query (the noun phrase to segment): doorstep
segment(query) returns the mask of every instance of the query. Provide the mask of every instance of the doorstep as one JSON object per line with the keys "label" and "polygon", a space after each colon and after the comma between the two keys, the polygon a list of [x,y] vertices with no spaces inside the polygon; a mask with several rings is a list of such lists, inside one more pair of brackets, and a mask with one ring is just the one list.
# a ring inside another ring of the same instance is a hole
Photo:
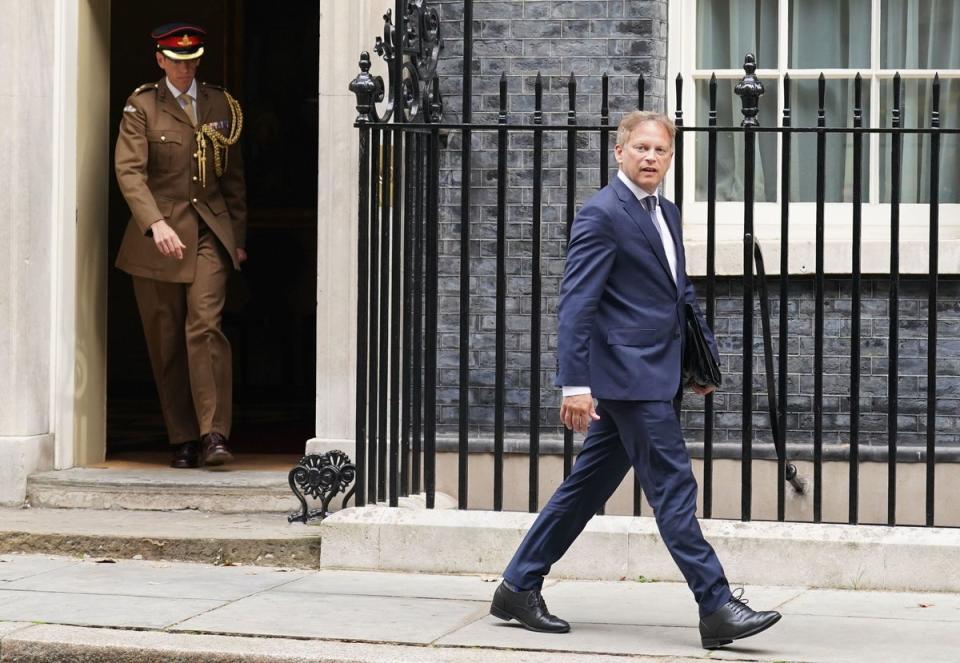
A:
{"label": "doorstep", "polygon": [[[133,469],[77,468],[36,473],[27,478],[27,501],[31,506],[49,508],[124,509],[152,511],[195,510],[222,513],[290,513],[296,511],[299,505],[288,484],[288,471],[231,470],[226,466],[221,470],[189,469],[172,470],[168,468]],[[340,504],[336,499],[331,505]]]}
{"label": "doorstep", "polygon": [[185,561],[227,565],[244,564],[314,568],[319,567],[320,531],[314,524],[288,523],[285,514],[273,513],[226,514],[197,511],[161,512],[157,511],[31,508],[0,508],[0,553],[35,553],[132,559]]}

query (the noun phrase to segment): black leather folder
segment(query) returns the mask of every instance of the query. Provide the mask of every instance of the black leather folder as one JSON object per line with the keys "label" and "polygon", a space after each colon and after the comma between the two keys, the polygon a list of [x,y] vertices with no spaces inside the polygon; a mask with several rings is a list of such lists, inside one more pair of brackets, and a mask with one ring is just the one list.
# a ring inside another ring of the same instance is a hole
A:
{"label": "black leather folder", "polygon": [[685,307],[685,342],[682,366],[682,383],[686,386],[692,383],[702,387],[713,386],[719,388],[722,382],[722,378],[718,364],[706,340],[699,319],[689,302]]}

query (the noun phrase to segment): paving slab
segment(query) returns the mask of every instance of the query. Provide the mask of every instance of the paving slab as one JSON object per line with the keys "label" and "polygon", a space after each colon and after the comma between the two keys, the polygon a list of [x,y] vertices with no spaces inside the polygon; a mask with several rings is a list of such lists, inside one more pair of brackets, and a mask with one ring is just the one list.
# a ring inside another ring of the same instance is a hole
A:
{"label": "paving slab", "polygon": [[487,603],[448,600],[278,592],[268,592],[238,601],[178,624],[173,630],[245,635],[266,635],[427,644],[483,616],[488,610]]}
{"label": "paving slab", "polygon": [[48,572],[52,570],[70,566],[79,563],[75,560],[61,557],[51,557],[31,555],[8,554],[0,556],[0,587],[7,587],[6,583]]}
{"label": "paving slab", "polygon": [[789,615],[764,634],[714,652],[712,658],[719,660],[800,661],[807,663],[955,663],[960,659],[960,630],[954,622],[901,621],[890,619],[844,618],[798,615]]}
{"label": "paving slab", "polygon": [[682,626],[636,625],[571,622],[571,632],[564,634],[547,634],[530,632],[520,627],[514,622],[507,623],[488,616],[439,640],[437,644],[447,646],[523,649],[528,650],[632,655],[675,656],[703,656],[703,651],[699,645],[699,634],[695,623]]}
{"label": "paving slab", "polygon": [[114,563],[99,563],[93,560],[86,560],[2,585],[3,589],[106,595],[116,595],[189,599],[234,600],[288,583],[308,575],[307,571],[266,567],[212,567],[208,565],[150,561],[118,560]]}
{"label": "paving slab", "polygon": [[[701,650],[695,609],[685,584],[662,582],[602,582],[550,580],[544,590],[550,609],[573,623],[572,633],[559,635],[533,633],[488,616],[489,599],[497,579],[483,576],[448,576],[345,571],[285,572],[270,569],[148,562],[110,564],[26,555],[9,557],[40,572],[0,584],[0,662],[57,661],[87,663],[175,661],[179,663],[315,661],[343,663],[403,662],[432,663],[551,663],[634,661],[750,661],[764,663],[958,663],[960,659],[960,595],[929,592],[904,593],[748,586],[745,593],[755,608],[782,610],[785,618],[768,632],[714,652]],[[128,594],[139,586],[143,596]]]}
{"label": "paving slab", "polygon": [[[276,663],[492,663],[624,663],[624,657],[573,653],[479,650],[463,648],[434,647],[275,638],[261,638],[88,628],[52,625],[37,625],[18,631],[2,641],[4,655],[17,662],[68,661],[72,663],[155,663],[160,660],[181,663]],[[635,663],[693,663],[700,659],[649,657],[644,656],[628,659]]]}
{"label": "paving slab", "polygon": [[[551,611],[568,620],[576,622],[633,625],[648,625],[690,627],[698,624],[697,606],[687,585],[682,583],[625,581],[619,582],[586,582],[561,580],[554,586],[545,588],[543,595]],[[744,595],[755,609],[775,609],[807,590],[800,588],[746,587]]]}
{"label": "paving slab", "polygon": [[957,663],[960,649],[960,634],[955,624],[947,622],[899,622],[895,620],[789,615],[765,633],[712,652],[701,650],[697,628],[638,625],[619,625],[572,622],[572,632],[561,636],[532,633],[489,617],[443,638],[438,644],[463,646],[607,653],[629,655],[674,656],[736,661],[745,660],[770,662],[837,663],[909,663],[922,661],[926,663]]}
{"label": "paving slab", "polygon": [[931,621],[960,622],[960,595],[931,592],[923,593],[874,592],[870,594],[870,601],[865,601],[863,592],[838,590],[820,590],[812,589],[791,599],[778,608],[783,614],[847,617],[857,617],[906,621]]}
{"label": "paving slab", "polygon": [[321,570],[276,588],[271,591],[322,594],[340,594],[461,600],[490,601],[499,581],[496,576],[457,576],[426,574],[407,574],[383,572],[364,572],[329,570]]}
{"label": "paving slab", "polygon": [[161,629],[181,621],[221,606],[223,602],[210,600],[120,596],[79,594],[56,592],[18,591],[0,589],[0,620],[67,624]]}

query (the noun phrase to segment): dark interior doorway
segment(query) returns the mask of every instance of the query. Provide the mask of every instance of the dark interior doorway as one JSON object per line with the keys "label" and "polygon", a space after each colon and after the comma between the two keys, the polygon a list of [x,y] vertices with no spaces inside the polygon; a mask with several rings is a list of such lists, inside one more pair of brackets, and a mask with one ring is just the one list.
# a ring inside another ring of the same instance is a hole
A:
{"label": "dark interior doorway", "polygon": [[125,98],[139,85],[161,79],[149,33],[157,25],[176,20],[194,21],[207,29],[207,45],[197,78],[226,87],[242,106],[245,120],[241,142],[244,153],[249,212],[247,249],[250,259],[230,283],[223,327],[233,346],[234,376],[234,418],[232,443],[239,453],[303,453],[304,442],[314,435],[316,318],[319,2],[268,3],[255,0],[166,0],[162,3],[112,2],[110,91],[111,155],[109,225],[107,439],[107,457],[130,452],[166,451],[166,437],[129,276],[112,267],[130,213],[112,174],[112,155]]}

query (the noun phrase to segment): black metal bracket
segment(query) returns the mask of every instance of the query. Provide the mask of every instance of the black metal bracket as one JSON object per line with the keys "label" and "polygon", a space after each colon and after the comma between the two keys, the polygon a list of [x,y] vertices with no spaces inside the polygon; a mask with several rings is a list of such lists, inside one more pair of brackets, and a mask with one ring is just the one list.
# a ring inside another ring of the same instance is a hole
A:
{"label": "black metal bracket", "polygon": [[[388,70],[386,91],[382,77],[371,77],[369,55],[365,51],[361,58],[361,72],[349,87],[357,96],[358,124],[365,122],[389,122],[400,108],[405,122],[422,123],[440,123],[443,116],[443,105],[436,68],[444,45],[440,32],[440,19],[436,10],[425,5],[425,0],[407,0],[404,15],[398,22],[402,23],[399,29],[394,24],[393,11],[389,8],[383,16],[384,22],[383,35],[376,38],[374,50],[387,64]],[[397,70],[392,64],[399,57],[404,59],[397,81]],[[377,110],[375,103],[386,99],[386,108],[382,113]]]}
{"label": "black metal bracket", "polygon": [[[345,491],[350,487],[343,500],[341,508],[345,507],[350,498],[354,495],[355,489],[356,469],[351,459],[343,451],[335,450],[322,455],[314,454],[303,456],[295,467],[291,469],[288,478],[290,488],[301,504],[300,512],[288,515],[288,522],[307,522],[314,519],[324,519],[328,514],[329,504],[337,494]],[[308,510],[306,496],[321,500],[321,509]]]}

